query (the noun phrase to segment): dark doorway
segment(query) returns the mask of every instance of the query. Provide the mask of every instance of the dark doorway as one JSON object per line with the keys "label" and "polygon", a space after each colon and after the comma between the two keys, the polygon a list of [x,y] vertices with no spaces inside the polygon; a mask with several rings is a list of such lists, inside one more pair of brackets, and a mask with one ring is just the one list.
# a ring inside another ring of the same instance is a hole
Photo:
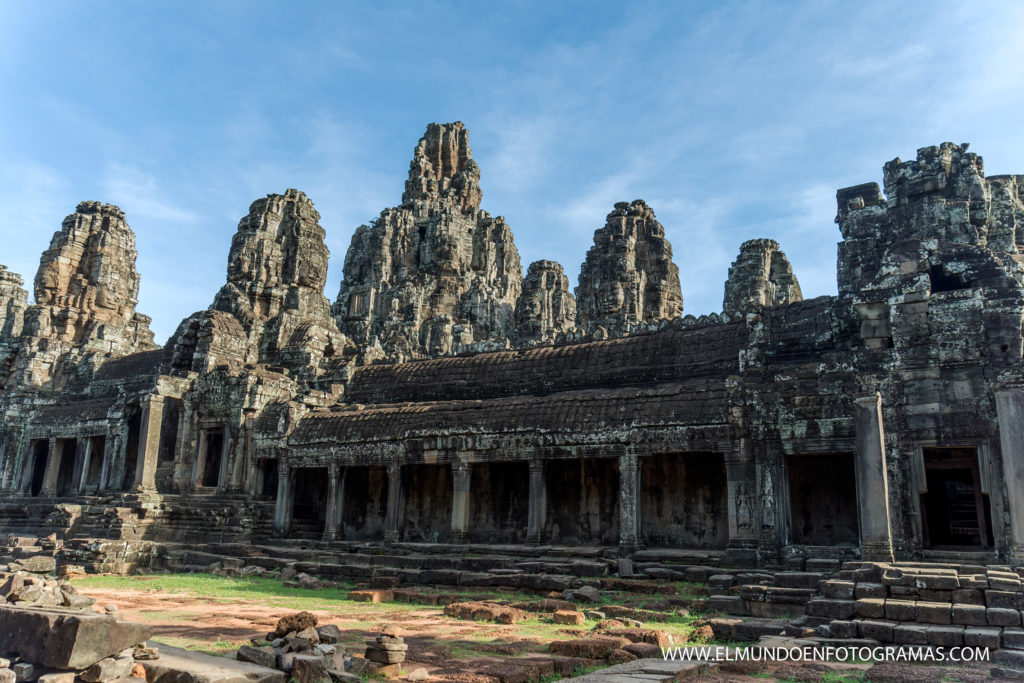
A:
{"label": "dark doorway", "polygon": [[525,543],[529,502],[529,467],[527,461],[502,463],[477,463],[472,465],[471,480],[471,503],[469,541],[481,543]]}
{"label": "dark doorway", "polygon": [[70,494],[75,490],[74,477],[77,443],[74,439],[58,440],[58,450],[60,454],[59,467],[56,483],[56,492],[57,496],[62,496]]}
{"label": "dark doorway", "polygon": [[926,448],[923,452],[927,492],[920,495],[925,547],[949,549],[989,547],[993,545],[990,507],[988,497],[981,490],[977,448]]}
{"label": "dark doorway", "polygon": [[295,471],[294,488],[293,535],[299,537],[316,537],[323,532],[325,525],[328,496],[328,473],[326,468],[300,468]]}
{"label": "dark doorway", "polygon": [[786,458],[790,500],[791,542],[795,544],[829,546],[844,545],[855,546],[859,545],[858,507],[855,480],[854,455],[850,453],[830,453],[832,454],[791,455]]}
{"label": "dark doorway", "polygon": [[38,496],[42,489],[44,481],[47,462],[49,451],[49,442],[46,440],[38,440],[33,447],[33,455],[31,464],[32,468],[30,484],[30,492],[32,496]]}
{"label": "dark doorway", "polygon": [[87,491],[93,492],[99,489],[104,457],[105,441],[105,436],[90,437],[91,445],[90,456],[87,465],[87,469],[85,475],[85,487]]}
{"label": "dark doorway", "polygon": [[343,497],[341,523],[342,536],[347,540],[378,540],[383,538],[388,495],[388,475],[385,467],[346,467],[343,471],[342,493]]}
{"label": "dark doorway", "polygon": [[703,453],[651,455],[641,458],[641,485],[642,495],[641,530],[645,542],[652,545],[700,548],[724,548],[728,542],[728,488],[724,458],[721,454]]}
{"label": "dark doorway", "polygon": [[401,527],[402,539],[406,541],[435,543],[444,541],[450,534],[454,487],[451,467],[447,464],[418,464],[402,467],[403,490],[405,494],[404,512]]}
{"label": "dark doorway", "polygon": [[125,452],[124,475],[122,479],[121,486],[121,491],[130,491],[134,489],[139,449],[141,424],[141,412],[135,412],[128,420],[128,432]]}
{"label": "dark doorway", "polygon": [[619,541],[619,485],[618,462],[616,458],[585,458],[568,460],[548,460],[545,465],[545,474],[547,493],[547,513],[545,522],[544,537],[546,542],[568,544],[594,544],[617,545]]}
{"label": "dark doorway", "polygon": [[200,485],[204,487],[216,487],[220,485],[220,476],[222,456],[224,441],[224,430],[207,430],[205,437],[205,451],[203,459],[203,468],[200,479]]}
{"label": "dark doorway", "polygon": [[266,459],[261,462],[262,475],[260,495],[266,499],[275,499],[277,494],[278,482],[278,461],[275,459]]}

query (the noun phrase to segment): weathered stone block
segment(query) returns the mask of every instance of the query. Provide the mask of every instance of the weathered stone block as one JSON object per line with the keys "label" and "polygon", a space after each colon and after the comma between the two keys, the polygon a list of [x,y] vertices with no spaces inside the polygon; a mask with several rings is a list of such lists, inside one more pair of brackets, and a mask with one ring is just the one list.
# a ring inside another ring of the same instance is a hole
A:
{"label": "weathered stone block", "polygon": [[976,605],[985,605],[985,596],[982,590],[971,588],[962,588],[952,592],[952,602],[956,603]]}
{"label": "weathered stone block", "polygon": [[924,645],[928,644],[928,632],[926,626],[913,624],[901,624],[894,627],[894,642],[899,644],[916,645]]}
{"label": "weathered stone block", "polygon": [[890,599],[885,601],[885,613],[886,619],[896,621],[916,621],[916,603],[912,601],[908,601],[895,599]]}
{"label": "weathered stone block", "polygon": [[975,627],[966,627],[964,633],[964,644],[973,647],[988,647],[992,649],[996,649],[1000,647],[1001,641],[1001,629],[997,628]]}
{"label": "weathered stone block", "polygon": [[943,625],[952,623],[951,618],[951,603],[939,603],[920,601],[916,605],[916,609],[917,621],[922,623]]}
{"label": "weathered stone block", "polygon": [[985,603],[987,607],[992,608],[1018,609],[1018,595],[1014,592],[995,590],[985,590]]}
{"label": "weathered stone block", "polygon": [[988,608],[986,612],[988,626],[1010,627],[1021,626],[1021,615],[1019,611],[1015,609],[995,608]]}
{"label": "weathered stone block", "polygon": [[957,624],[975,626],[983,626],[987,625],[986,607],[979,605],[953,604],[952,609],[952,623]]}
{"label": "weathered stone block", "polygon": [[829,625],[831,638],[846,639],[858,637],[858,624],[856,621],[834,620]]}
{"label": "weathered stone block", "polygon": [[884,643],[893,642],[895,623],[886,621],[868,620],[859,621],[858,630],[861,637],[876,640]]}
{"label": "weathered stone block", "polygon": [[856,600],[855,614],[858,618],[875,619],[880,619],[885,618],[885,600],[878,598],[865,598]]}
{"label": "weathered stone block", "polygon": [[854,598],[855,584],[851,581],[846,581],[831,580],[821,583],[821,589],[822,595],[827,598],[834,599],[849,600]]}
{"label": "weathered stone block", "polygon": [[1014,628],[1005,628],[1002,633],[1002,647],[1009,648],[1024,649],[1024,629]]}
{"label": "weathered stone block", "polygon": [[855,584],[855,596],[857,599],[866,598],[879,598],[883,599],[887,597],[886,587],[883,584],[862,582]]}
{"label": "weathered stone block", "polygon": [[957,626],[945,626],[934,625],[926,627],[929,645],[951,647],[960,647],[963,643],[964,628]]}
{"label": "weathered stone block", "polygon": [[0,652],[18,652],[24,659],[54,668],[83,669],[102,659],[148,639],[152,633],[152,628],[146,625],[120,621],[111,616],[71,610],[47,609],[31,609],[0,607]]}

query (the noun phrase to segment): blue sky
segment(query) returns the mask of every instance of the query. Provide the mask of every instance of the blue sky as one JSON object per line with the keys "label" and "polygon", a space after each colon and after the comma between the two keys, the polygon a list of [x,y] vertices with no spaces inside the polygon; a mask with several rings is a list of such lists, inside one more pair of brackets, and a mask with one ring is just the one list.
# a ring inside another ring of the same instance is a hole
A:
{"label": "blue sky", "polygon": [[137,235],[142,279],[139,310],[153,317],[157,340],[163,342],[185,315],[207,306],[224,281],[230,237],[253,199],[294,186],[307,192],[320,211],[332,256],[326,295],[334,300],[353,229],[399,202],[412,151],[428,122],[464,120],[482,173],[483,208],[508,219],[524,264],[542,257],[561,261],[574,285],[592,236],[616,201],[645,198],[665,226],[680,268],[686,313],[719,311],[728,267],[744,239],[771,236],[788,252],[807,297],[835,292],[835,189],[880,178],[883,162],[942,141],[967,142],[985,158],[987,174],[1024,173],[1024,2],[961,2],[494,2],[31,2],[0,0],[0,261],[32,282],[41,251],[79,200],[93,199],[119,204]]}

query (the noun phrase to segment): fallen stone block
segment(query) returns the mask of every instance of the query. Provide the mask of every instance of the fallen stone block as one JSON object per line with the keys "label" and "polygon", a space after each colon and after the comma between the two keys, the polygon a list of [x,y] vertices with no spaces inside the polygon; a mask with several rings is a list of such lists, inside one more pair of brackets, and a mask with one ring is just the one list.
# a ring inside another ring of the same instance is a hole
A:
{"label": "fallen stone block", "polygon": [[237,652],[236,656],[239,661],[247,662],[270,668],[274,667],[277,656],[273,648],[268,646],[260,647],[255,647],[247,645],[242,645]]}
{"label": "fallen stone block", "polygon": [[279,637],[283,637],[290,633],[302,631],[304,629],[317,626],[317,617],[308,611],[304,611],[281,617],[277,623],[274,633]]}
{"label": "fallen stone block", "polygon": [[554,623],[568,625],[582,625],[586,619],[582,612],[574,611],[566,611],[558,611],[552,614],[552,619]]}
{"label": "fallen stone block", "polygon": [[21,658],[49,667],[67,669],[83,669],[105,658],[144,641],[152,635],[152,628],[146,625],[116,620],[112,616],[77,610],[0,607],[0,651],[9,654],[17,653]]}
{"label": "fallen stone block", "polygon": [[148,683],[285,683],[286,677],[284,672],[250,663],[179,649],[159,643],[155,643],[160,655],[159,659],[142,661]]}
{"label": "fallen stone block", "polygon": [[451,617],[481,621],[491,621],[504,624],[514,624],[523,621],[527,618],[527,614],[522,610],[493,603],[479,602],[450,603],[444,610],[444,614]]}
{"label": "fallen stone block", "polygon": [[624,638],[601,636],[589,638],[560,641],[554,641],[549,644],[549,649],[552,653],[587,659],[606,659],[613,652],[624,648],[630,641]]}
{"label": "fallen stone block", "polygon": [[134,664],[133,658],[129,657],[121,658],[107,657],[94,664],[84,671],[80,676],[81,680],[87,683],[101,683],[112,679],[130,677]]}

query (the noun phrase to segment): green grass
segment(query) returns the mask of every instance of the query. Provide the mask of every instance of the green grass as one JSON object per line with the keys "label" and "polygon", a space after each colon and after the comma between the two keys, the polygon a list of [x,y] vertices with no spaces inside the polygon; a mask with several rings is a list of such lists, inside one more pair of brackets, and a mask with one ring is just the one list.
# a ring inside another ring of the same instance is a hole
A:
{"label": "green grass", "polygon": [[177,593],[217,602],[255,601],[265,606],[291,609],[296,611],[307,610],[334,611],[343,609],[346,616],[356,616],[369,612],[395,612],[438,608],[434,606],[399,603],[372,603],[351,601],[346,597],[352,585],[321,589],[304,589],[284,586],[280,580],[260,577],[231,578],[206,574],[161,574],[132,576],[90,576],[73,580],[73,585],[80,589],[91,589]]}

